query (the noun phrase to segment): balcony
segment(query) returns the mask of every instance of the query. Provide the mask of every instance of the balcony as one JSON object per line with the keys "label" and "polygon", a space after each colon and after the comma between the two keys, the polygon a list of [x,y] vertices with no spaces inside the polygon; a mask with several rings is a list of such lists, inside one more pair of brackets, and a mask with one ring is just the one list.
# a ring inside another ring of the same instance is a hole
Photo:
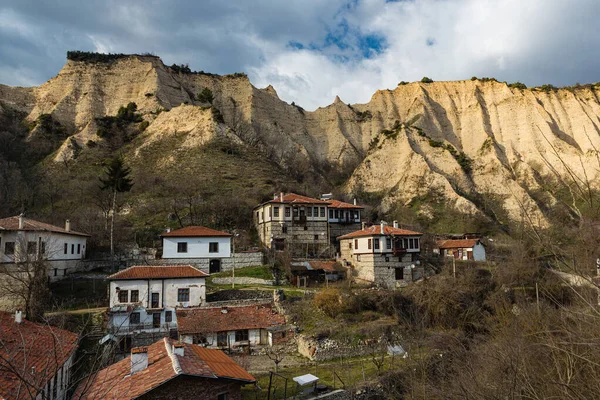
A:
{"label": "balcony", "polygon": [[115,335],[123,335],[132,333],[137,332],[160,333],[167,333],[171,331],[177,329],[177,325],[174,321],[170,323],[159,324],[147,323],[131,324],[127,325],[115,326],[109,326],[106,331]]}

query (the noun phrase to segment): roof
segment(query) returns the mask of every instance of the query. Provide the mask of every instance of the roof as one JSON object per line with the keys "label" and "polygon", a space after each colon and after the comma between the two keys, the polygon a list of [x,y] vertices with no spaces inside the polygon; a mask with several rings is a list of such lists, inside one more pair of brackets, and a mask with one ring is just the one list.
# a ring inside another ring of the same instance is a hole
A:
{"label": "roof", "polygon": [[15,216],[11,217],[0,219],[0,231],[4,230],[13,231],[17,230],[22,231],[43,231],[89,237],[90,235],[83,233],[75,231],[70,230],[68,231],[62,227],[57,226],[45,223],[31,219],[23,217],[23,228],[19,229],[19,220],[20,216]]}
{"label": "roof", "polygon": [[110,280],[123,280],[146,279],[188,278],[206,277],[210,275],[190,265],[174,265],[172,266],[133,266],[106,277]]}
{"label": "roof", "polygon": [[436,243],[438,248],[442,249],[465,248],[471,248],[477,244],[481,239],[461,239],[459,240],[441,240]]}
{"label": "roof", "polygon": [[[48,381],[53,378],[56,372],[71,356],[77,348],[78,340],[78,335],[74,333],[45,324],[39,324],[23,319],[21,324],[16,323],[13,314],[0,311],[0,399],[34,399],[39,391],[43,389]],[[23,378],[17,378],[18,373]]]}
{"label": "roof", "polygon": [[329,272],[333,272],[344,271],[344,268],[340,264],[335,261],[314,261],[295,261],[291,263],[292,270],[323,270]]}
{"label": "roof", "polygon": [[[243,384],[256,382],[256,379],[220,350],[206,349],[197,345],[177,343],[168,338],[164,338],[147,347],[148,359],[148,367],[143,370],[131,375],[131,359],[128,357],[108,367],[89,377],[79,385],[73,399],[132,399],[140,396],[179,376],[188,376],[215,379],[233,379]],[[174,354],[172,350],[174,343],[184,348],[183,356]]]}
{"label": "roof", "polygon": [[212,229],[207,227],[199,226],[189,226],[169,232],[162,233],[161,237],[231,237],[232,234],[225,232]]}
{"label": "roof", "polygon": [[180,334],[210,333],[215,332],[230,331],[234,330],[267,328],[285,324],[285,318],[274,310],[269,302],[265,304],[228,307],[218,307],[187,309],[180,309],[176,311],[177,316],[178,330]]}
{"label": "roof", "polygon": [[285,204],[313,204],[320,205],[329,206],[329,201],[324,200],[320,200],[297,194],[293,193],[282,194],[284,197],[278,196],[273,199],[261,204],[257,208],[265,204],[272,203],[280,204],[284,203]]}
{"label": "roof", "polygon": [[[362,237],[369,236],[381,236],[381,225],[374,225],[358,231],[357,231],[341,236],[337,238],[338,240],[345,239]],[[391,227],[387,225],[384,225],[384,231],[383,235],[400,236],[415,236],[422,235],[422,233],[398,228]]]}
{"label": "roof", "polygon": [[333,200],[326,200],[329,204],[329,208],[338,209],[364,209],[364,207],[344,202],[337,200],[331,199]]}

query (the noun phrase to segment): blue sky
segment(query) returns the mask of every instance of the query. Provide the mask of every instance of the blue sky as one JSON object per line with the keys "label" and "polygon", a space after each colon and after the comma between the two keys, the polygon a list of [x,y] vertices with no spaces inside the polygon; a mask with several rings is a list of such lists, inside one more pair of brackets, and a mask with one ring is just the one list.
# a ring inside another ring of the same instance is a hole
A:
{"label": "blue sky", "polygon": [[509,81],[521,81],[531,86],[547,83],[562,85],[600,81],[600,37],[597,33],[597,18],[600,13],[600,2],[595,0],[411,0],[402,1],[370,0],[286,0],[230,0],[226,2],[214,0],[194,1],[172,0],[89,1],[71,0],[42,1],[24,0],[14,1],[0,0],[0,83],[27,86],[40,84],[57,74],[65,61],[66,51],[75,49],[91,51],[129,53],[151,52],[161,57],[165,63],[188,63],[192,69],[224,74],[241,71],[247,72],[255,86],[264,87],[272,83],[282,99],[312,109],[330,104],[338,94],[345,103],[367,102],[376,90],[396,87],[398,82],[419,80],[425,75],[437,80],[455,80],[486,76]]}

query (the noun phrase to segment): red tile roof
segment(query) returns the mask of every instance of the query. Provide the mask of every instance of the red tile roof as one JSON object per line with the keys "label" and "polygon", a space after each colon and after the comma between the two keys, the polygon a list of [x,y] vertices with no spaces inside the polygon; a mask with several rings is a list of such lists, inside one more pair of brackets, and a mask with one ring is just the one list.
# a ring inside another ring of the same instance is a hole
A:
{"label": "red tile roof", "polygon": [[285,318],[281,315],[276,313],[271,304],[260,304],[256,305],[229,307],[213,307],[209,308],[181,309],[176,311],[177,316],[178,330],[180,334],[208,333],[237,330],[266,328],[285,325]]}
{"label": "red tile roof", "polygon": [[327,200],[328,204],[329,202],[329,208],[338,209],[364,209],[364,207],[344,202],[337,200],[332,200]]}
{"label": "red tile roof", "polygon": [[172,347],[175,342],[169,339],[165,338],[148,346],[148,368],[131,375],[131,361],[129,356],[89,377],[81,383],[74,394],[73,399],[133,399],[151,391],[166,382],[180,375],[213,379],[231,379],[238,380],[242,384],[255,382],[255,378],[242,368],[234,361],[219,350],[206,349],[196,345],[184,344],[184,356],[173,354]]}
{"label": "red tile roof", "polygon": [[479,239],[460,239],[458,240],[441,240],[436,243],[439,249],[444,249],[467,248],[471,248],[481,240]]}
{"label": "red tile roof", "polygon": [[[374,225],[361,230],[357,231],[341,236],[337,238],[338,240],[351,238],[355,238],[369,236],[378,236],[382,235],[380,225]],[[385,224],[383,235],[402,236],[415,236],[422,235],[422,233],[403,229],[391,227]]]}
{"label": "red tile roof", "polygon": [[189,278],[206,277],[210,275],[190,265],[175,265],[171,266],[133,266],[106,277],[110,280],[121,280],[144,279],[156,279],[179,278]]}
{"label": "red tile roof", "polygon": [[78,334],[44,324],[33,323],[24,319],[19,325],[14,320],[14,315],[6,312],[0,312],[0,399],[34,399],[40,390],[44,388],[49,380],[53,378],[58,369],[68,360],[77,348],[78,340]]}
{"label": "red tile roof", "polygon": [[201,226],[190,226],[168,232],[162,234],[161,237],[230,237],[233,235],[226,232],[220,231],[205,227]]}
{"label": "red tile roof", "polygon": [[275,203],[296,204],[311,204],[324,205],[328,206],[329,205],[328,201],[320,200],[301,195],[293,193],[288,193],[283,195],[283,199],[279,196],[258,206],[259,207],[267,203]]}
{"label": "red tile roof", "polygon": [[67,231],[62,227],[52,225],[27,218],[23,218],[23,228],[19,229],[19,216],[15,216],[11,217],[0,219],[0,231],[5,230],[39,231],[45,231],[57,233],[69,234],[79,236],[90,236],[90,235],[83,233],[71,230]]}

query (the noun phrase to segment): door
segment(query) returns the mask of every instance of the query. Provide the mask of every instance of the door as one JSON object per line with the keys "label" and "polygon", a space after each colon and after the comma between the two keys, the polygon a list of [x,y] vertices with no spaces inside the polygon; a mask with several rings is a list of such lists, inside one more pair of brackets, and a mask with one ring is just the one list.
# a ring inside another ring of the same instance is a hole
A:
{"label": "door", "polygon": [[209,273],[217,273],[221,271],[221,260],[219,259],[211,259],[209,263]]}
{"label": "door", "polygon": [[153,316],[153,328],[160,328],[161,318],[161,313],[154,313]]}
{"label": "door", "polygon": [[468,260],[472,260],[474,259],[473,256],[473,251],[467,251],[467,258]]}
{"label": "door", "polygon": [[151,308],[159,308],[159,293],[152,293],[151,298]]}

